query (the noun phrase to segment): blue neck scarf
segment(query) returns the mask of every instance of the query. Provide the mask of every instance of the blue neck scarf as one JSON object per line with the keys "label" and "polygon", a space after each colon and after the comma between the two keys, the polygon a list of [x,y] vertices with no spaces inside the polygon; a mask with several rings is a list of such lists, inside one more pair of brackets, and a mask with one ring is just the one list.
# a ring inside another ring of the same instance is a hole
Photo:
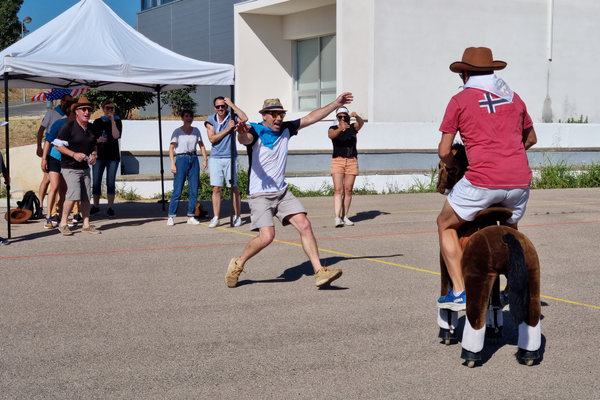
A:
{"label": "blue neck scarf", "polygon": [[275,131],[265,126],[261,123],[259,124],[253,123],[250,124],[261,140],[262,144],[271,149],[276,141],[280,137],[281,133],[280,131]]}
{"label": "blue neck scarf", "polygon": [[[104,116],[101,116],[101,120],[105,122],[109,122],[110,120],[110,119]],[[121,119],[117,116],[114,116],[114,120],[116,120]]]}

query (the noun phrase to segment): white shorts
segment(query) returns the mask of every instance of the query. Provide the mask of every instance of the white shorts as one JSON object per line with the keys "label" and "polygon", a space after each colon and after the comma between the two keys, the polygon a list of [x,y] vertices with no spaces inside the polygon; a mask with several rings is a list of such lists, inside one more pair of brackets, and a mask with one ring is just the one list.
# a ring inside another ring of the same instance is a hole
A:
{"label": "white shorts", "polygon": [[[227,187],[231,187],[230,179],[231,179],[231,158],[215,158],[209,157],[209,164],[210,182],[211,186],[223,187],[223,181],[225,180]],[[234,168],[234,178],[233,187],[237,187],[237,181],[238,177],[237,168]]]}
{"label": "white shorts", "polygon": [[473,186],[464,176],[454,187],[447,197],[448,202],[459,217],[467,221],[472,221],[478,212],[493,205],[506,207],[512,211],[514,215],[506,222],[513,224],[519,221],[524,215],[529,195],[530,188],[498,189],[490,189]]}

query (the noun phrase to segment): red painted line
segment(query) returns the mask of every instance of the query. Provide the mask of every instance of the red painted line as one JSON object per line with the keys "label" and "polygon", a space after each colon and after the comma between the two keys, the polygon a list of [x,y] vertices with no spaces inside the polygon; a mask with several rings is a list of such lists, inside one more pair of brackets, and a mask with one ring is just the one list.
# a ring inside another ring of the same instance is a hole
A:
{"label": "red painted line", "polygon": [[0,257],[0,260],[11,259],[31,258],[44,257],[69,256],[78,255],[108,254],[111,253],[133,252],[144,251],[169,250],[180,249],[198,248],[213,247],[225,246],[238,245],[244,245],[248,243],[230,243],[228,244],[198,245],[192,246],[167,247],[135,249],[113,250],[104,251],[71,253],[55,254],[26,255],[24,256]]}

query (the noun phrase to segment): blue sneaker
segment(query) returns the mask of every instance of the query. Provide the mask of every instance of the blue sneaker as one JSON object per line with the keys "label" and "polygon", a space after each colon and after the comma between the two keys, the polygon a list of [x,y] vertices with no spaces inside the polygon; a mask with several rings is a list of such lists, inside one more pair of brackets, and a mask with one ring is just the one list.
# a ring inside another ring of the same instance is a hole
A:
{"label": "blue sneaker", "polygon": [[0,237],[0,245],[5,245],[9,244],[9,240],[2,237]]}
{"label": "blue sneaker", "polygon": [[448,293],[448,294],[439,298],[437,303],[437,307],[441,309],[449,309],[453,311],[464,311],[466,308],[466,295],[464,290],[461,295],[457,296],[454,293],[452,287]]}

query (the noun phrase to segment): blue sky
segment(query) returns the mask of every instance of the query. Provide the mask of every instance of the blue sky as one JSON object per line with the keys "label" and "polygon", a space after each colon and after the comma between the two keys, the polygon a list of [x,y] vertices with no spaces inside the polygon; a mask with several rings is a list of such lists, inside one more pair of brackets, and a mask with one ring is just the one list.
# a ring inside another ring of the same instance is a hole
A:
{"label": "blue sky", "polygon": [[[30,32],[42,26],[79,2],[81,0],[24,0],[18,15],[21,20],[28,16],[32,18],[32,22],[25,26]],[[141,2],[138,0],[103,0],[105,4],[109,6],[119,17],[132,26],[136,27],[136,13],[141,11]]]}

